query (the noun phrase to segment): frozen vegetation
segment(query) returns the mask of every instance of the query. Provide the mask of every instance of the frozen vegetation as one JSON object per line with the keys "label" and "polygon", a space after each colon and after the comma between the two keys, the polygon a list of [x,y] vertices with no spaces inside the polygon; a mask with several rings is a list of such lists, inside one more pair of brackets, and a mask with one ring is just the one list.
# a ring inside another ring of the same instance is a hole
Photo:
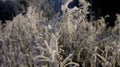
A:
{"label": "frozen vegetation", "polygon": [[[52,2],[48,0],[29,0],[25,1],[28,5],[26,11],[26,6],[23,10],[27,13],[24,13],[24,11],[22,11],[14,16],[12,20],[5,20],[6,24],[4,25],[0,24],[0,67],[120,67],[120,15],[116,13],[116,20],[113,22],[115,23],[113,27],[109,26],[107,28],[107,24],[104,18],[104,16],[100,16],[99,19],[94,20],[95,15],[91,15],[91,13],[89,10],[90,2],[84,0],[80,0],[81,5],[83,6],[77,7],[76,6],[71,9],[68,8],[68,4],[72,1],[66,1],[61,7],[61,11],[56,12],[56,11]],[[19,6],[19,0],[10,0],[14,2],[14,4],[18,2],[17,6],[18,4]],[[9,1],[7,0],[0,0],[0,4],[1,2],[2,1]],[[19,7],[24,8],[24,5]],[[2,15],[6,15],[6,12],[5,14]],[[87,17],[90,16],[90,18]]]}

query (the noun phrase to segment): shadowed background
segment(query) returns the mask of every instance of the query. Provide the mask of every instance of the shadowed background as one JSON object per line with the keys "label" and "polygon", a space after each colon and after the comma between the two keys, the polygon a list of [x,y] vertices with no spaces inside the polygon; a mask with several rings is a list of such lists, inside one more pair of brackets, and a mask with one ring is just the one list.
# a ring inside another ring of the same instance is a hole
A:
{"label": "shadowed background", "polygon": [[10,21],[14,19],[14,16],[15,18],[18,14],[22,13],[20,14],[25,14],[27,11],[28,4],[27,3],[25,0],[0,0],[0,21],[2,21],[2,24],[6,23],[6,21],[9,21],[10,19]]}

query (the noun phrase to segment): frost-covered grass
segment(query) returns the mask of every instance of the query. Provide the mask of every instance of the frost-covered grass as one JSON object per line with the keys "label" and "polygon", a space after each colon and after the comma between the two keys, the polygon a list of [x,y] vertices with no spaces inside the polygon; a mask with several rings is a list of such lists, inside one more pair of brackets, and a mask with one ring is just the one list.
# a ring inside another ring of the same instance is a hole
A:
{"label": "frost-covered grass", "polygon": [[114,28],[110,28],[106,29],[106,25],[103,18],[97,21],[94,21],[88,22],[86,18],[88,4],[84,2],[84,0],[83,1],[84,5],[84,6],[78,9],[69,11],[58,21],[48,21],[46,22],[42,20],[48,19],[46,17],[42,17],[42,12],[40,13],[35,12],[36,8],[32,6],[30,6],[29,10],[26,16],[18,15],[12,22],[8,22],[8,23],[4,29],[1,25],[0,32],[0,67],[119,67],[120,65],[120,22],[119,18],[120,16],[118,14],[118,20],[116,21],[116,25]]}

